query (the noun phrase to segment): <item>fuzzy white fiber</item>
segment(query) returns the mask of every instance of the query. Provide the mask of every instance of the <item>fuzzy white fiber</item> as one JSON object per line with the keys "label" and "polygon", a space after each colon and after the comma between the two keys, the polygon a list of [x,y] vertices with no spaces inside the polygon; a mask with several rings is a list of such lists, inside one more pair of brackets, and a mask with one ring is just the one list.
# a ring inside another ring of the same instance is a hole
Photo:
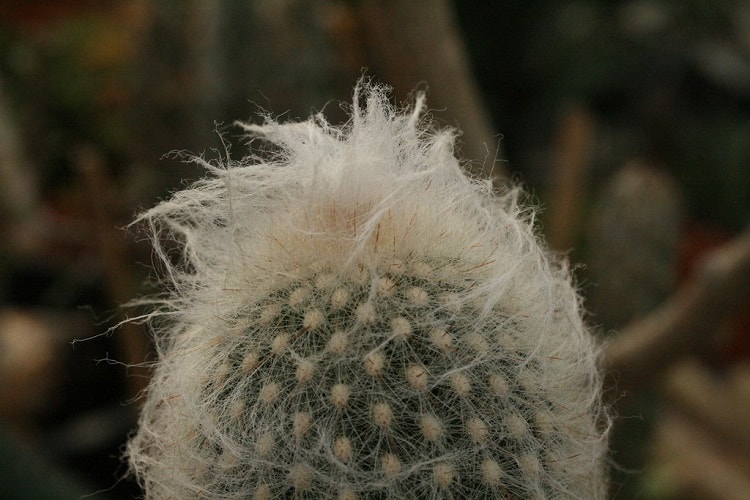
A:
{"label": "fuzzy white fiber", "polygon": [[411,111],[390,106],[387,89],[362,82],[356,90],[349,124],[334,128],[319,115],[304,123],[243,125],[251,140],[268,142],[274,154],[207,164],[210,175],[139,217],[150,229],[169,290],[152,315],[159,355],[138,428],[128,447],[128,459],[148,498],[315,498],[362,499],[605,498],[605,435],[596,345],[582,322],[578,298],[565,265],[547,255],[533,231],[533,212],[519,206],[517,190],[494,195],[488,185],[465,177],[454,154],[454,132],[432,130],[423,118],[424,96],[418,96]]}

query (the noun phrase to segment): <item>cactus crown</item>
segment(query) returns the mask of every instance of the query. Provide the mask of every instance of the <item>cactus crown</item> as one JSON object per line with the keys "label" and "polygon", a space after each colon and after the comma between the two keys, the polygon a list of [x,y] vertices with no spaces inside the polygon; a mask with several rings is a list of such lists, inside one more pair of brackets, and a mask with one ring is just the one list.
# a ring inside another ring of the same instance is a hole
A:
{"label": "cactus crown", "polygon": [[[420,117],[425,98],[418,96],[413,112],[403,114],[389,106],[384,88],[363,84],[357,89],[350,123],[337,129],[318,117],[305,123],[244,125],[248,133],[280,147],[274,159],[249,158],[220,167],[206,164],[213,175],[140,216],[149,223],[172,290],[154,313],[159,356],[137,432],[128,445],[128,459],[148,498],[487,498],[604,497],[604,433],[600,428],[599,382],[594,342],[581,321],[577,298],[564,265],[549,258],[535,238],[528,215],[519,207],[515,190],[493,197],[486,185],[464,177],[453,154],[453,133],[431,132]],[[178,241],[182,260],[170,256],[164,238]]]}

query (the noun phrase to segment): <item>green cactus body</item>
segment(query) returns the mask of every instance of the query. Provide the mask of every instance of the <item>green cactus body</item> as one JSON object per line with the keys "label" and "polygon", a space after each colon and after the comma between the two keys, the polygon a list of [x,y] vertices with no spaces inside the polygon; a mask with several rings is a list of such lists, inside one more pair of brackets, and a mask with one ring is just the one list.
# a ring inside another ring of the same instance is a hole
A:
{"label": "green cactus body", "polygon": [[[321,199],[282,212],[254,236],[225,235],[227,223],[213,228],[253,255],[245,260],[235,252],[211,290],[197,260],[176,285],[189,293],[166,302],[173,318],[160,344],[161,356],[138,430],[129,447],[130,460],[149,497],[382,499],[389,498],[603,498],[603,434],[599,427],[599,384],[594,363],[594,348],[577,311],[577,299],[564,269],[548,263],[526,224],[506,215],[506,225],[490,228],[499,232],[485,241],[488,228],[456,207],[456,199],[436,197],[447,202],[440,207],[411,196],[383,206],[376,189],[355,200]],[[371,88],[370,113],[383,112],[384,96]],[[418,182],[428,192],[438,186]],[[512,244],[498,248],[504,238]]]}

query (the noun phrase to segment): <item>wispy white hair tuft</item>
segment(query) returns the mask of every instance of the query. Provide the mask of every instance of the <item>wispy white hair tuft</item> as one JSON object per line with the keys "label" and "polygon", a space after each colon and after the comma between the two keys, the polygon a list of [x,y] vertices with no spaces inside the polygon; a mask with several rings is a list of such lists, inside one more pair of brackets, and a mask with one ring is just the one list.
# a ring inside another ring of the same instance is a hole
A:
{"label": "wispy white hair tuft", "polygon": [[517,189],[494,195],[488,184],[465,177],[454,154],[454,132],[432,130],[423,118],[424,96],[418,95],[410,112],[389,105],[387,89],[362,82],[355,91],[350,123],[336,128],[319,115],[303,123],[242,125],[250,139],[270,142],[274,153],[206,165],[211,175],[140,216],[151,232],[169,290],[153,315],[159,357],[137,430],[128,447],[129,462],[148,498],[587,498],[605,498],[604,456],[606,447],[596,345],[582,322],[578,299],[565,264],[548,256],[533,231],[532,212],[519,206]]}

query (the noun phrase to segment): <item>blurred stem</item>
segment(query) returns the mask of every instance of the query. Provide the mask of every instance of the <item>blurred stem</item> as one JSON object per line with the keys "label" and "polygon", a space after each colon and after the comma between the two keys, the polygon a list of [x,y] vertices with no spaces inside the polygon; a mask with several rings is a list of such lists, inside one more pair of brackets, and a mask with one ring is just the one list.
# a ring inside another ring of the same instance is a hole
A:
{"label": "blurred stem", "polygon": [[703,428],[710,431],[713,436],[720,439],[724,448],[732,448],[750,457],[750,429],[747,425],[746,416],[737,410],[737,401],[726,389],[726,384],[717,383],[710,374],[694,361],[682,364],[670,372],[662,388],[664,396],[670,404],[695,421],[700,423]]}
{"label": "blurred stem", "polygon": [[360,2],[360,22],[363,28],[365,43],[370,56],[384,80],[394,86],[397,95],[426,83],[429,91],[429,104],[438,109],[444,108],[456,123],[449,124],[462,130],[463,157],[473,162],[465,167],[475,178],[492,178],[494,185],[501,185],[507,176],[505,168],[497,160],[501,155],[499,143],[471,70],[468,56],[450,3],[446,0],[384,0]]}
{"label": "blurred stem", "polygon": [[550,202],[550,216],[547,234],[550,246],[555,249],[565,251],[573,247],[577,238],[581,207],[591,148],[593,143],[595,130],[593,117],[582,107],[576,106],[566,113],[560,125],[557,150],[554,158]]}
{"label": "blurred stem", "polygon": [[0,75],[0,187],[2,194],[0,201],[9,213],[11,222],[16,223],[22,222],[37,213],[39,201],[35,183],[27,160],[24,154],[16,124],[11,112],[8,99],[4,89],[3,80]]}
{"label": "blurred stem", "polygon": [[664,417],[664,423],[660,426],[658,448],[664,462],[670,465],[678,491],[679,498],[709,500],[746,500],[750,491],[750,481],[735,457],[730,456],[712,440],[712,436],[705,429],[695,425],[683,415],[677,413]]}
{"label": "blurred stem", "polygon": [[705,347],[724,324],[729,316],[747,306],[750,299],[750,230],[746,230],[742,235],[708,256],[699,267],[695,280],[682,288],[653,313],[625,328],[618,337],[606,347],[604,362],[605,369],[611,374],[618,389],[622,390],[636,388],[649,381],[679,358]]}

